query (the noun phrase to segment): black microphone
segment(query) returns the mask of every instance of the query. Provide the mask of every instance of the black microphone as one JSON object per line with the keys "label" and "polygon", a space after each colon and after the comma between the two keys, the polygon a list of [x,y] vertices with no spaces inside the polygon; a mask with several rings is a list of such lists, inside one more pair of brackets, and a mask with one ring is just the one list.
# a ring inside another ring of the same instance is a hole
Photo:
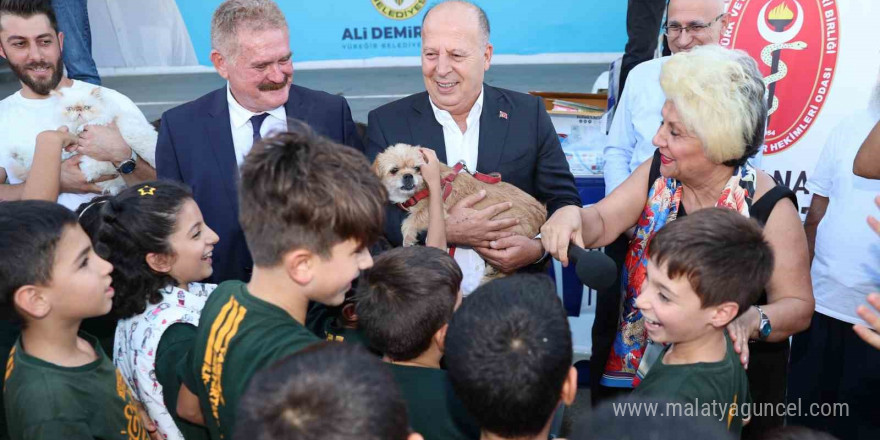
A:
{"label": "black microphone", "polygon": [[568,246],[568,253],[569,259],[575,263],[576,274],[581,282],[588,287],[595,290],[603,290],[612,286],[616,280],[618,275],[617,266],[613,260],[602,252],[594,251],[587,251],[572,243]]}

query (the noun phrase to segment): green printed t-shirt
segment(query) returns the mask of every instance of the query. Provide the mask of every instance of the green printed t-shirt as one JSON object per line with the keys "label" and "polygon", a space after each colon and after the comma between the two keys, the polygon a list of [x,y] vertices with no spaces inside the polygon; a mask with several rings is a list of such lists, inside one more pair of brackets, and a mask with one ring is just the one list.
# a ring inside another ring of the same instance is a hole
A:
{"label": "green printed t-shirt", "polygon": [[446,371],[432,368],[390,364],[392,374],[407,404],[410,427],[428,440],[463,440],[480,438],[480,429],[475,420],[470,417],[455,394],[448,379]]}
{"label": "green printed t-shirt", "polygon": [[214,440],[227,440],[232,438],[237,405],[253,375],[263,368],[320,340],[285,311],[250,294],[245,283],[238,281],[227,281],[218,286],[210,296],[202,312],[193,348],[191,352],[183,382],[198,397],[206,426]]}
{"label": "green printed t-shirt", "polygon": [[93,347],[98,357],[94,362],[78,367],[62,367],[28,355],[22,347],[20,337],[10,353],[7,363],[4,397],[10,438],[23,440],[40,439],[90,440],[94,439],[145,440],[149,438],[127,384],[100,346],[96,338],[81,331],[79,336],[88,341]]}
{"label": "green printed t-shirt", "polygon": [[[725,429],[739,437],[742,430],[743,411],[738,407],[751,404],[747,375],[733,347],[730,339],[725,331],[726,349],[725,358],[718,362],[672,365],[664,364],[663,359],[672,345],[665,347],[660,356],[651,368],[643,381],[634,389],[634,394],[647,396],[681,402],[692,406],[694,415],[711,417],[724,425]],[[705,414],[704,411],[710,411],[711,415]]]}

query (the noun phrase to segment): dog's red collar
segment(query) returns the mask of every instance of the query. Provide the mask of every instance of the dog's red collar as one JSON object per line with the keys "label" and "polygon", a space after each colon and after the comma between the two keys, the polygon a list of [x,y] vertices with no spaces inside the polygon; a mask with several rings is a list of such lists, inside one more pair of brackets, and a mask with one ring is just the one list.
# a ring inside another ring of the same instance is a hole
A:
{"label": "dog's red collar", "polygon": [[[468,171],[463,162],[459,161],[453,168],[454,171],[441,180],[441,186],[443,193],[444,202],[452,192],[452,183],[461,171]],[[427,188],[418,192],[409,199],[402,203],[396,204],[399,208],[405,211],[430,195]],[[494,184],[501,181],[500,174],[494,173],[489,175],[478,172],[474,174],[475,178],[485,183]]]}
{"label": "dog's red collar", "polygon": [[[451,193],[452,189],[451,181],[454,181],[461,170],[464,169],[464,164],[460,162],[453,167],[453,172],[451,173],[441,180],[441,186],[443,193],[443,200],[445,201]],[[415,195],[402,203],[398,203],[397,206],[405,211],[409,211],[409,208],[415,205],[420,201],[428,197],[430,191],[426,188],[414,194]]]}

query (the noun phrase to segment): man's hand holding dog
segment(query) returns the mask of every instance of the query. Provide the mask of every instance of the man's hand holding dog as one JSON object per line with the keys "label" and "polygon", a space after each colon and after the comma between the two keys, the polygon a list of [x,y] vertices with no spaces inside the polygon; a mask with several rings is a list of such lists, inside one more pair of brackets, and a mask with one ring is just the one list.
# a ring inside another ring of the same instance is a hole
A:
{"label": "man's hand holding dog", "polygon": [[[448,243],[469,246],[475,248],[490,248],[490,242],[512,236],[514,234],[506,229],[518,224],[519,219],[511,218],[492,220],[495,216],[511,208],[512,204],[508,202],[502,202],[479,210],[472,207],[487,195],[484,190],[463,199],[450,209],[446,221],[446,235]],[[540,254],[534,258],[540,258]]]}
{"label": "man's hand holding dog", "polygon": [[484,260],[501,271],[506,273],[510,273],[522,267],[527,266],[536,262],[543,256],[544,250],[540,240],[527,237],[520,235],[511,235],[511,236],[491,241],[489,247],[474,247]]}

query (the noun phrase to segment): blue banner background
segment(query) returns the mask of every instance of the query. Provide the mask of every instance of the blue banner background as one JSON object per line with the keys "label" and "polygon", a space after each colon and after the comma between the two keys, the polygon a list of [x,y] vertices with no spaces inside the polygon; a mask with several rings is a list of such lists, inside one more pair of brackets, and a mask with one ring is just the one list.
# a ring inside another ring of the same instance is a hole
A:
{"label": "blue banner background", "polygon": [[[485,0],[477,3],[486,11],[490,21],[491,38],[496,54],[528,55],[546,53],[595,53],[622,52],[626,41],[625,18],[627,4],[626,0],[566,0],[544,1],[514,0]],[[419,56],[420,40],[415,33],[430,2],[411,19],[395,20],[385,17],[373,5],[371,0],[321,0],[317,1],[277,0],[288,21],[295,61],[311,61],[389,57]],[[179,0],[178,6],[191,37],[199,62],[204,65],[210,65],[210,22],[213,11],[223,1],[219,0]],[[386,38],[386,27],[392,28],[388,35],[393,38]],[[394,38],[395,27],[399,36]]]}

